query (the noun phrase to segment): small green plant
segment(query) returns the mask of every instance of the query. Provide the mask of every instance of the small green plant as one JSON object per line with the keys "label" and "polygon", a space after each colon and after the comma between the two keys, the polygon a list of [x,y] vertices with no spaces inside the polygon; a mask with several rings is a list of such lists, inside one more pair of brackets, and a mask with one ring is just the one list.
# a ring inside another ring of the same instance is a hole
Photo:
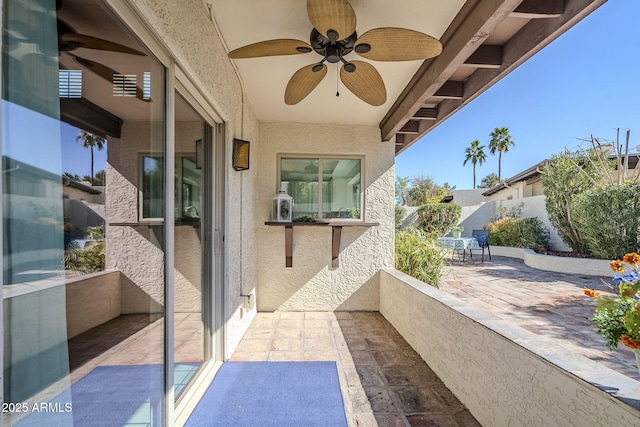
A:
{"label": "small green plant", "polygon": [[89,242],[82,248],[69,248],[64,251],[64,259],[65,269],[76,271],[86,274],[104,270],[105,266],[105,254],[104,231],[104,226],[91,226],[86,228],[85,233],[85,238],[95,240],[94,242]]}
{"label": "small green plant", "polygon": [[85,236],[87,239],[98,240],[104,239],[104,226],[100,225],[101,226],[93,226],[87,227],[85,232]]}
{"label": "small green plant", "polygon": [[415,278],[431,285],[437,287],[442,275],[442,270],[445,264],[445,250],[435,244],[435,237],[427,234],[418,230],[410,230],[397,232],[395,238],[395,264],[397,269]]}
{"label": "small green plant", "polygon": [[490,234],[490,241],[491,245],[527,248],[538,251],[545,251],[549,249],[549,243],[550,235],[549,231],[538,218],[511,218],[507,217],[490,223],[487,227]]}

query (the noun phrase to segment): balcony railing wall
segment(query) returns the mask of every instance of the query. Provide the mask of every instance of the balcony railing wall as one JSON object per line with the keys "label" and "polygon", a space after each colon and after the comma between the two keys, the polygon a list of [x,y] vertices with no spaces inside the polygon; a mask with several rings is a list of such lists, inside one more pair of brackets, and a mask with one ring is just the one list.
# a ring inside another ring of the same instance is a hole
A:
{"label": "balcony railing wall", "polygon": [[587,425],[640,425],[640,383],[584,357],[570,352],[554,342],[509,323],[394,269],[380,271],[380,312],[404,337],[482,425],[545,425],[564,426]]}

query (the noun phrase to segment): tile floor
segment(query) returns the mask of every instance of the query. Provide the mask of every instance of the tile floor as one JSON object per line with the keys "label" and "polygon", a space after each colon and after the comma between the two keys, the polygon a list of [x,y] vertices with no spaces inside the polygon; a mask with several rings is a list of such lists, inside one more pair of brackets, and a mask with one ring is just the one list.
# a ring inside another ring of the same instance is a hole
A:
{"label": "tile floor", "polygon": [[[108,365],[162,364],[164,360],[164,321],[160,315],[138,314],[120,316],[69,340],[69,353],[71,376],[71,383],[75,383],[79,379],[86,375],[97,366]],[[175,313],[175,351],[174,358],[176,363],[196,363],[202,361],[202,330],[200,318],[200,313]]]}
{"label": "tile floor", "polygon": [[232,357],[231,361],[336,361],[338,369],[347,418],[350,427],[387,426],[438,426],[447,427],[480,426],[477,422],[419,356],[381,314],[373,312],[276,312],[272,313],[258,313]]}

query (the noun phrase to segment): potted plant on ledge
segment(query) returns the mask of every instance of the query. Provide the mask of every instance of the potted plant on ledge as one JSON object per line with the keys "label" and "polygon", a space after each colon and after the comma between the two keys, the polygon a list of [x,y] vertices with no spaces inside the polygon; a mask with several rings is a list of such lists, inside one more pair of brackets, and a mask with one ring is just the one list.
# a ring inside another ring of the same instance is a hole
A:
{"label": "potted plant on ledge", "polygon": [[451,231],[454,238],[459,238],[461,237],[461,233],[464,231],[464,227],[460,225],[459,225],[452,227]]}
{"label": "potted plant on ledge", "polygon": [[616,290],[616,297],[602,296],[594,289],[585,288],[583,293],[596,300],[595,316],[591,319],[597,325],[597,333],[605,337],[607,347],[612,350],[618,346],[618,342],[621,342],[635,353],[638,368],[640,372],[640,255],[634,252],[626,254],[622,260],[611,261],[610,265],[615,274],[613,280],[616,286],[610,286]]}

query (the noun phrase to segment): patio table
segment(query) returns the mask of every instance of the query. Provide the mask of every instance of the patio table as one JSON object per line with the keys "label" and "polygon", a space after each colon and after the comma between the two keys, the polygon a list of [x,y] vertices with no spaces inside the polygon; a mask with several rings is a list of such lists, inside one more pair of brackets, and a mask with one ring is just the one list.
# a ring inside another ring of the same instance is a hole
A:
{"label": "patio table", "polygon": [[466,250],[481,249],[478,242],[476,238],[472,237],[461,237],[457,238],[451,237],[442,237],[436,239],[436,243],[440,246],[449,249],[453,251],[452,256],[453,260],[453,254],[457,251],[462,251],[463,255],[463,262],[465,259]]}

